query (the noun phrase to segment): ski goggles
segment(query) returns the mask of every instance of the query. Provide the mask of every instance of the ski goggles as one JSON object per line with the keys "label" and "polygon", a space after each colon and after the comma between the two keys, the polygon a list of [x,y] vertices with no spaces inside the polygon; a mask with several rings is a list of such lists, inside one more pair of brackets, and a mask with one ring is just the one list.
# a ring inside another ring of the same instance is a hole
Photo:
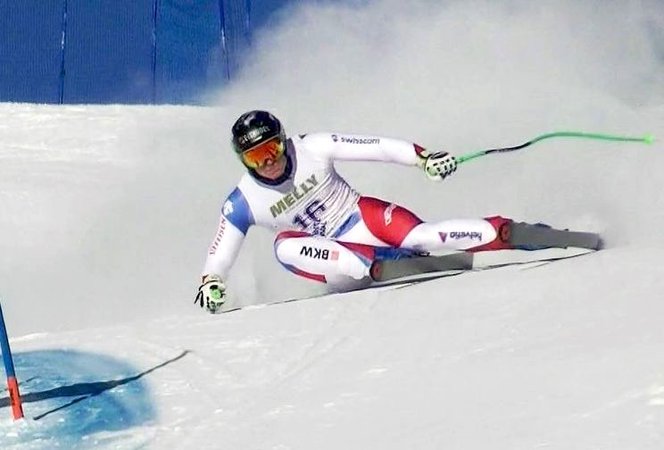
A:
{"label": "ski goggles", "polygon": [[255,169],[265,165],[268,160],[272,160],[274,162],[284,154],[285,150],[285,146],[283,141],[279,135],[275,137],[241,153],[240,156],[244,165],[252,169]]}

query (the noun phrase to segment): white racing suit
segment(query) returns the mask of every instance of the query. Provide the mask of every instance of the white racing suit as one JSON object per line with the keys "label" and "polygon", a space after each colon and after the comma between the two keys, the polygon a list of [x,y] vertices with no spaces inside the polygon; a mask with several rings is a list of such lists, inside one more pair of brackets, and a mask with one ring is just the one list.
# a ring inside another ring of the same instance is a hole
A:
{"label": "white racing suit", "polygon": [[343,287],[355,285],[357,280],[369,281],[369,269],[374,259],[398,257],[400,253],[427,252],[448,249],[484,250],[510,248],[498,238],[498,229],[507,219],[496,217],[486,219],[450,220],[427,224],[401,206],[374,198],[360,196],[334,169],[334,160],[390,162],[417,167],[423,149],[416,144],[392,138],[326,133],[316,133],[288,139],[286,146],[290,176],[278,185],[272,185],[245,174],[223,204],[218,230],[209,250],[203,274],[216,274],[225,280],[237,255],[249,227],[255,224],[278,232],[274,244],[276,257],[287,270],[306,278]]}

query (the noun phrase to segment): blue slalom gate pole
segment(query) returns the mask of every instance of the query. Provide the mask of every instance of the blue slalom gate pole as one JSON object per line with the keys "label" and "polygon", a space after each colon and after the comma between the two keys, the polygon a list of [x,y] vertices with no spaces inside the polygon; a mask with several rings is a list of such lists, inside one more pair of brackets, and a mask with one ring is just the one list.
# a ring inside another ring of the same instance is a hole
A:
{"label": "blue slalom gate pole", "polygon": [[0,345],[7,379],[7,383],[13,417],[16,420],[24,417],[23,412],[21,399],[17,380],[15,375],[15,371],[7,331],[2,311],[2,307],[0,303]]}

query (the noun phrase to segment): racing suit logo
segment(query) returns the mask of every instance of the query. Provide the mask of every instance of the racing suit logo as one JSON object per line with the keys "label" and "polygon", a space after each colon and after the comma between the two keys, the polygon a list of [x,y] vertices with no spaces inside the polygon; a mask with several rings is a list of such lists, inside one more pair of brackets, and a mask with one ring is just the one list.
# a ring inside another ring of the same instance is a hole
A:
{"label": "racing suit logo", "polygon": [[285,195],[277,202],[270,207],[270,212],[273,218],[275,218],[287,211],[290,207],[294,206],[297,202],[318,185],[318,181],[313,173],[305,182],[301,183]]}
{"label": "racing suit logo", "polygon": [[330,260],[334,261],[338,260],[339,256],[339,252],[335,250],[321,249],[307,246],[303,246],[300,251],[300,255],[314,259]]}

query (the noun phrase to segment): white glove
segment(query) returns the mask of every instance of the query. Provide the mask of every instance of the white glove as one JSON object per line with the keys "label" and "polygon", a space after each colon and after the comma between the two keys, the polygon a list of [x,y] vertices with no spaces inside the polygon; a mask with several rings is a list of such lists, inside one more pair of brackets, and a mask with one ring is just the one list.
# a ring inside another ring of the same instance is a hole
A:
{"label": "white glove", "polygon": [[431,153],[425,152],[422,156],[423,159],[422,166],[428,178],[435,181],[442,181],[456,171],[457,167],[457,162],[455,157],[444,151]]}
{"label": "white glove", "polygon": [[198,303],[201,308],[205,308],[209,312],[214,314],[222,307],[225,302],[225,294],[226,288],[223,282],[219,276],[213,274],[209,275],[204,275],[202,284],[199,287],[194,303]]}

